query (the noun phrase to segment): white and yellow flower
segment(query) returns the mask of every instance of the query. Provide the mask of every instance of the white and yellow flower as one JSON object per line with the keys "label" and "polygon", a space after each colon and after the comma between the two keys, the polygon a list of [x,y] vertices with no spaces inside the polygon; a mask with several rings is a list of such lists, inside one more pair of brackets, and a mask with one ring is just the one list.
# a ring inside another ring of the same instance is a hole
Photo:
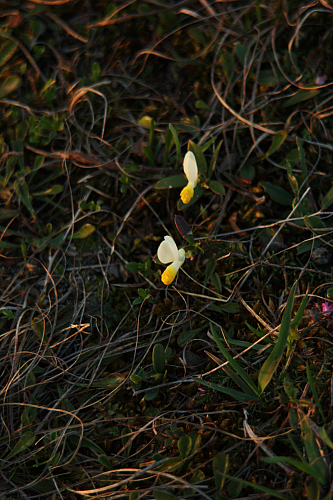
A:
{"label": "white and yellow flower", "polygon": [[190,151],[188,151],[184,158],[183,166],[185,174],[187,178],[188,182],[187,186],[184,187],[180,195],[181,199],[184,204],[188,204],[193,197],[194,193],[194,188],[196,187],[198,180],[198,170],[195,155]]}
{"label": "white and yellow flower", "polygon": [[171,263],[164,271],[161,278],[162,282],[166,285],[170,285],[175,278],[177,273],[179,269],[185,261],[185,253],[184,249],[178,250],[177,246],[173,238],[169,236],[165,236],[158,249],[157,254],[158,258],[161,263],[166,264]]}

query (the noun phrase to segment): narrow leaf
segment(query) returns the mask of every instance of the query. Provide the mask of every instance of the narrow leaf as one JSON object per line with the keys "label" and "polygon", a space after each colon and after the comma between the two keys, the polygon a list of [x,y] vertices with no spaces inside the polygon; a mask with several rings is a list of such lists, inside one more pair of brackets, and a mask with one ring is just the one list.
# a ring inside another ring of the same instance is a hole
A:
{"label": "narrow leaf", "polygon": [[259,386],[262,393],[268,384],[272,378],[279,364],[285,349],[287,341],[289,335],[289,331],[294,300],[296,289],[296,281],[291,290],[284,313],[282,319],[278,339],[272,352],[266,360],[261,368],[258,380]]}
{"label": "narrow leaf", "polygon": [[249,481],[243,480],[243,479],[225,474],[225,478],[230,479],[234,481],[240,482],[242,485],[250,487],[267,494],[271,496],[271,497],[278,498],[282,500],[290,500],[290,496],[272,489]]}
{"label": "narrow leaf", "polygon": [[236,373],[246,382],[250,390],[254,395],[258,395],[258,389],[251,379],[245,371],[239,364],[229,353],[222,343],[212,323],[211,322],[210,326],[212,334],[220,350]]}
{"label": "narrow leaf", "polygon": [[176,149],[176,169],[178,168],[180,160],[181,154],[181,148],[177,132],[173,125],[171,124],[169,124],[169,130],[171,131],[173,139]]}
{"label": "narrow leaf", "polygon": [[304,151],[301,139],[298,137],[297,136],[296,140],[299,156],[301,165],[302,175],[302,180],[304,181],[307,177],[307,166],[306,164]]}
{"label": "narrow leaf", "polygon": [[18,76],[10,76],[0,83],[0,97],[1,99],[18,89],[21,85],[22,83],[22,79]]}
{"label": "narrow leaf", "polygon": [[153,493],[154,498],[157,500],[180,500],[179,497],[178,497],[167,491],[159,490],[154,490]]}
{"label": "narrow leaf", "polygon": [[311,99],[317,95],[319,94],[320,90],[317,90],[301,89],[297,91],[295,95],[291,97],[281,105],[281,108],[283,108]]}
{"label": "narrow leaf", "polygon": [[221,140],[218,145],[217,145],[210,162],[207,175],[208,179],[210,179],[215,168],[219,152],[223,142],[223,140]]}
{"label": "narrow leaf", "polygon": [[305,462],[301,462],[297,460],[290,457],[284,456],[280,456],[278,457],[260,457],[261,460],[266,463],[272,464],[282,462],[288,463],[289,464],[303,472],[304,472],[314,477],[317,477],[317,472],[314,466],[312,466],[309,464]]}
{"label": "narrow leaf", "polygon": [[85,447],[99,454],[100,455],[104,455],[104,451],[93,441],[89,439],[84,436],[81,438],[79,435],[75,434],[70,436],[70,442],[76,446],[78,446],[80,443],[80,447]]}
{"label": "narrow leaf", "polygon": [[283,130],[281,130],[276,133],[273,138],[272,143],[265,155],[261,158],[262,161],[271,155],[281,147],[287,136],[287,131]]}
{"label": "narrow leaf", "polygon": [[208,387],[214,390],[222,393],[227,394],[232,397],[238,401],[242,402],[247,403],[256,399],[257,399],[257,396],[253,395],[246,394],[230,388],[218,385],[218,384],[212,382],[208,382],[202,379],[196,378],[197,377],[192,377],[194,381],[198,382],[200,384]]}
{"label": "narrow leaf", "polygon": [[314,382],[308,362],[306,364],[306,371],[309,384],[315,401],[318,408],[320,414],[324,423],[326,423],[326,419],[324,415],[323,411],[318,395]]}
{"label": "narrow leaf", "polygon": [[321,202],[321,210],[324,211],[333,203],[333,186],[332,186],[323,198]]}
{"label": "narrow leaf", "polygon": [[183,436],[179,439],[178,444],[178,449],[180,454],[182,458],[183,459],[187,458],[191,453],[192,446],[192,442],[191,437],[187,435],[188,436]]}
{"label": "narrow leaf", "polygon": [[17,45],[14,41],[7,39],[2,45],[1,49],[0,50],[0,66],[3,66],[12,56],[16,50]]}
{"label": "narrow leaf", "polygon": [[165,370],[165,352],[164,348],[162,344],[156,344],[154,347],[152,356],[153,366],[156,373],[160,373],[163,374]]}
{"label": "narrow leaf", "polygon": [[85,225],[81,227],[78,231],[73,234],[72,239],[84,239],[91,235],[96,229],[96,227],[90,224],[85,224]]}
{"label": "narrow leaf", "polygon": [[221,452],[217,455],[216,455],[213,461],[213,467],[215,482],[215,484],[217,492],[221,492],[223,488],[225,480],[225,475],[223,474],[227,473],[229,465],[229,455],[224,452]]}
{"label": "narrow leaf", "polygon": [[8,460],[12,458],[18,454],[23,452],[27,450],[35,441],[36,437],[33,431],[28,431],[27,432],[23,434],[12,450],[5,459]]}

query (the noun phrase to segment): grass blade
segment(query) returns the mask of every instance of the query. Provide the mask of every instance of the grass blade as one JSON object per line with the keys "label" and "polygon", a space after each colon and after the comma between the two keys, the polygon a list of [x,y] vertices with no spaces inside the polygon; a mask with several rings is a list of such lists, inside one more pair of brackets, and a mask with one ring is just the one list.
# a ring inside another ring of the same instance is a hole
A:
{"label": "grass blade", "polygon": [[228,352],[223,345],[213,325],[210,324],[211,331],[214,338],[220,350],[236,373],[245,381],[252,394],[258,396],[259,394],[258,389],[251,379],[245,371],[239,364],[238,362],[233,359],[233,358]]}
{"label": "grass blade", "polygon": [[291,317],[296,289],[296,281],[291,290],[287,303],[283,316],[280,328],[278,339],[274,348],[271,354],[266,360],[263,365],[260,371],[258,381],[261,392],[263,392],[273,376],[279,364],[283,354],[286,346],[290,328]]}

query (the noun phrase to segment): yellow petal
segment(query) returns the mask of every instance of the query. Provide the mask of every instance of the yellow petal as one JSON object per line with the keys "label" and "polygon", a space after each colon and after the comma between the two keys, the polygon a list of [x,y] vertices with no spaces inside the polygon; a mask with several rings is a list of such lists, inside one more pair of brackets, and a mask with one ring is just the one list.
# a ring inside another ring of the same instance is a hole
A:
{"label": "yellow petal", "polygon": [[180,194],[181,199],[184,204],[188,204],[192,198],[194,194],[194,190],[192,186],[192,185],[189,184],[185,187],[184,187]]}
{"label": "yellow petal", "polygon": [[166,268],[161,277],[162,282],[166,285],[170,285],[176,277],[177,271],[173,265],[171,264]]}

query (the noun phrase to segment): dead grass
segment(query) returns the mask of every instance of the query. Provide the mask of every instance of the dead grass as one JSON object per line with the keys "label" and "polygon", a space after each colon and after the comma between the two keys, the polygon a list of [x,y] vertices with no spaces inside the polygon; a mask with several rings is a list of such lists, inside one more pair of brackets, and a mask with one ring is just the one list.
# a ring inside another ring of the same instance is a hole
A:
{"label": "dead grass", "polygon": [[[331,499],[332,413],[331,403],[332,341],[332,168],[332,8],[325,2],[258,2],[154,1],[121,3],[31,0],[25,4],[6,0],[1,7],[0,49],[1,155],[0,191],[1,381],[1,498],[115,499],[120,497],[174,500],[178,498],[233,499],[279,498]],[[168,233],[188,254],[175,282],[167,288],[160,282],[161,268],[156,261],[157,247]],[[201,173],[196,202],[186,208],[179,204],[179,178],[165,179],[182,173],[182,160],[188,147],[195,152]]]}

